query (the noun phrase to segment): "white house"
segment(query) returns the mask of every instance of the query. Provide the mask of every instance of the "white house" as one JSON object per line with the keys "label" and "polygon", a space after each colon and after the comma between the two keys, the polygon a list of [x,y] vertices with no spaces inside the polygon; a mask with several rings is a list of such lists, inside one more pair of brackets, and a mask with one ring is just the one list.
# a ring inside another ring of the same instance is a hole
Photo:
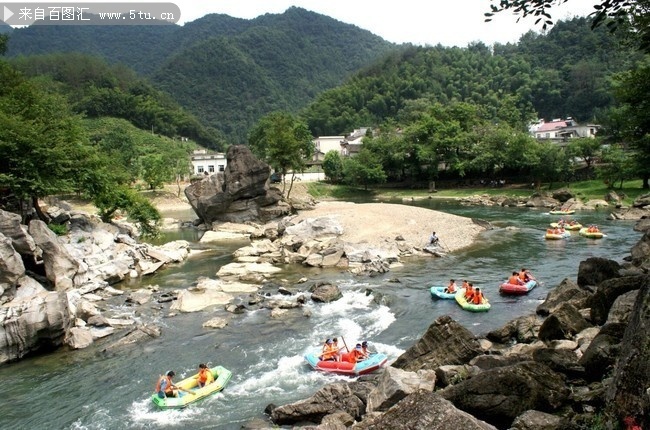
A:
{"label": "white house", "polygon": [[313,141],[315,147],[314,156],[314,161],[322,161],[326,153],[333,150],[338,152],[342,156],[346,157],[357,154],[362,144],[362,140],[370,129],[371,128],[366,127],[356,129],[347,136],[323,136],[315,138]]}
{"label": "white house", "polygon": [[224,172],[227,163],[225,153],[210,153],[204,149],[202,150],[195,150],[191,156],[192,168],[192,173],[196,175],[211,174],[218,172]]}
{"label": "white house", "polygon": [[572,138],[595,138],[597,132],[601,126],[593,124],[580,125],[570,117],[566,119],[554,119],[548,123],[542,120],[530,126],[529,131],[536,139],[543,140],[550,140],[556,143],[565,143]]}
{"label": "white house", "polygon": [[314,161],[322,161],[326,153],[330,151],[334,150],[340,153],[341,149],[341,144],[344,140],[346,136],[321,136],[316,138],[312,141],[314,144]]}

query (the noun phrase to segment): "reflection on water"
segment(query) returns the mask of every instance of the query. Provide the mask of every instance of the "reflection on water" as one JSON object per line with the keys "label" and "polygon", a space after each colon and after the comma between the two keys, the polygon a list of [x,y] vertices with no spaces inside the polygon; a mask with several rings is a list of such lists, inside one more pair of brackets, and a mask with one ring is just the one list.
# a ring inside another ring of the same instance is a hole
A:
{"label": "reflection on water", "polygon": [[[419,257],[407,260],[404,265],[384,275],[371,278],[354,276],[339,269],[322,269],[288,264],[274,282],[288,285],[292,290],[305,292],[315,282],[326,281],[338,284],[343,292],[342,300],[327,304],[308,303],[301,309],[291,310],[285,318],[271,318],[268,308],[232,315],[219,308],[197,313],[172,315],[165,311],[153,321],[162,327],[162,336],[124,350],[105,352],[103,348],[109,340],[101,340],[86,350],[72,352],[62,351],[0,367],[0,377],[9,387],[6,402],[0,403],[0,428],[147,429],[191,427],[195,429],[236,429],[252,417],[262,417],[265,406],[270,403],[281,404],[309,396],[327,382],[345,378],[311,371],[301,356],[319,346],[326,337],[340,336],[349,344],[367,339],[374,350],[386,353],[391,362],[419,338],[431,323],[441,315],[449,315],[476,334],[485,333],[518,316],[532,312],[544,299],[547,293],[565,278],[575,279],[580,260],[595,256],[621,260],[640,236],[631,229],[633,222],[607,221],[605,211],[579,213],[575,217],[584,224],[597,223],[609,237],[599,240],[582,238],[575,233],[563,241],[546,241],[543,237],[547,224],[558,220],[541,210],[492,207],[467,207],[451,202],[431,199],[410,204],[490,221],[495,228],[484,233],[472,246],[443,258]],[[173,368],[179,379],[194,372],[199,362],[223,365],[233,371],[233,380],[223,392],[182,411],[155,411],[149,399],[157,376]],[[232,261],[232,253],[240,244],[198,244],[201,232],[188,228],[182,231],[165,233],[164,241],[181,239],[190,241],[194,255],[184,262],[121,288],[128,289],[156,284],[162,291],[194,286],[200,277],[215,277],[219,267]],[[450,278],[470,280],[481,287],[493,305],[488,313],[465,312],[451,300],[433,300],[429,293],[429,286],[445,284]],[[515,297],[499,297],[498,288],[512,270],[528,267],[541,282],[529,295]],[[204,329],[202,323],[216,316],[227,317],[229,324],[221,330]],[[54,400],[57,407],[48,407],[48,414],[32,414],[33,405],[51,405]],[[425,240],[431,229],[424,225],[421,233]],[[275,293],[276,287],[267,286],[261,291]],[[296,284],[304,276],[309,282]],[[444,240],[444,228],[438,232]]]}

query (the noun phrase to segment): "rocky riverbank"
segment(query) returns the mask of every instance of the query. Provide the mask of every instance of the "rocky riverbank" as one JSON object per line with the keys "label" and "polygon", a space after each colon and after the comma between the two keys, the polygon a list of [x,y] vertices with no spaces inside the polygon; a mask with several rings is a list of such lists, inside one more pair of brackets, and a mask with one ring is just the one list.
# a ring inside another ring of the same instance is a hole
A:
{"label": "rocky riverbank", "polygon": [[[43,206],[49,216],[59,224],[67,225],[68,232],[58,237],[43,221],[33,220],[27,225],[21,225],[21,216],[0,210],[0,322],[0,364],[17,360],[27,355],[68,345],[73,348],[88,347],[93,341],[135,324],[133,319],[118,315],[102,315],[99,303],[125,293],[110,286],[124,280],[138,278],[152,273],[167,265],[183,261],[190,254],[189,243],[185,241],[175,241],[159,247],[137,242],[135,233],[129,224],[107,224],[85,213],[75,212],[62,201],[60,206]],[[125,301],[140,304],[152,290],[126,295]]]}
{"label": "rocky riverbank", "polygon": [[[645,233],[622,264],[601,258],[591,258],[581,263],[576,281],[566,279],[549,293],[534,315],[520,317],[501,328],[477,337],[447,316],[440,317],[432,324],[420,340],[382,372],[359,378],[355,381],[330,383],[308,399],[283,406],[269,405],[266,410],[272,423],[276,425],[324,429],[501,429],[532,430],[615,428],[635,429],[650,428],[650,276],[650,224],[642,219],[634,228]],[[252,423],[246,428],[268,428],[264,423]]]}

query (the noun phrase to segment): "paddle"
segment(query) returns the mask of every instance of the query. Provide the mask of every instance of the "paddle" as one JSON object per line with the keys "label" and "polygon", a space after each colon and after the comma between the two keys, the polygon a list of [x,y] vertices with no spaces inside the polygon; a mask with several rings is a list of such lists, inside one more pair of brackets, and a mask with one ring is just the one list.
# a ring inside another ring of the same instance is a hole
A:
{"label": "paddle", "polygon": [[193,395],[197,395],[196,394],[194,391],[182,388],[181,387],[175,386],[176,388],[177,389],[184,392],[189,393]]}
{"label": "paddle", "polygon": [[345,347],[348,352],[351,350],[348,348],[346,343],[343,337],[341,335],[341,340],[342,340]]}

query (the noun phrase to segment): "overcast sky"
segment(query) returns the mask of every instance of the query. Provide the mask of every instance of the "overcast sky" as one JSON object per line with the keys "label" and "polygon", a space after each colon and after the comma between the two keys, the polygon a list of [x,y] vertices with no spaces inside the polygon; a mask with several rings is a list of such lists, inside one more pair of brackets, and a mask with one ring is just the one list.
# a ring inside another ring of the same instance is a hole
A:
{"label": "overcast sky", "polygon": [[[400,43],[408,42],[422,45],[465,46],[472,41],[482,41],[487,44],[513,42],[517,42],[522,34],[531,29],[541,32],[541,27],[534,25],[535,18],[530,17],[517,23],[517,17],[510,12],[502,12],[489,23],[484,22],[484,13],[489,11],[490,0],[401,0],[397,1],[379,0],[217,0],[195,1],[186,0],[173,2],[181,8],[181,23],[191,21],[210,13],[221,13],[236,17],[250,19],[266,13],[281,13],[291,6],[301,7],[365,29],[391,42]],[[571,18],[575,16],[585,16],[594,11],[595,0],[569,0],[566,4],[552,7],[551,14],[554,20]]]}

